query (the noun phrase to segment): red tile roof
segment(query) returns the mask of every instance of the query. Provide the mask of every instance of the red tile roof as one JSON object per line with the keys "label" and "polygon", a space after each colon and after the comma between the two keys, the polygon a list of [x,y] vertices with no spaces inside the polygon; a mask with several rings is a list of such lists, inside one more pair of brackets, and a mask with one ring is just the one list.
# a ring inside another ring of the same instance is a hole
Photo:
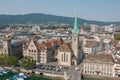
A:
{"label": "red tile roof", "polygon": [[[60,46],[63,42],[63,40],[59,39],[61,40],[47,40],[47,41],[43,43],[39,43],[35,40],[34,42],[36,47],[37,47],[37,49],[41,51],[41,50],[45,50],[46,48],[49,49],[54,48],[52,47]],[[30,43],[30,41],[27,41],[25,44],[25,46],[27,49]]]}
{"label": "red tile roof", "polygon": [[71,44],[69,43],[64,43],[59,47],[59,51],[61,51],[64,52],[62,51],[67,52],[71,52],[72,51]]}

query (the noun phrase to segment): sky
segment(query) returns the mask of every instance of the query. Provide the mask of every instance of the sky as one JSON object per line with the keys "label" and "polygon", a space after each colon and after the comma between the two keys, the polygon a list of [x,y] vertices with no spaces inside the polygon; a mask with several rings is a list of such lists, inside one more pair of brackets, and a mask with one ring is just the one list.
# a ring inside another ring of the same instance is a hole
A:
{"label": "sky", "polygon": [[74,17],[75,13],[75,9],[77,13],[77,15],[80,19],[81,18],[89,20],[106,21],[104,22],[111,21],[120,21],[120,0],[0,0],[0,14],[19,14],[36,13],[41,13],[57,15],[70,17]]}

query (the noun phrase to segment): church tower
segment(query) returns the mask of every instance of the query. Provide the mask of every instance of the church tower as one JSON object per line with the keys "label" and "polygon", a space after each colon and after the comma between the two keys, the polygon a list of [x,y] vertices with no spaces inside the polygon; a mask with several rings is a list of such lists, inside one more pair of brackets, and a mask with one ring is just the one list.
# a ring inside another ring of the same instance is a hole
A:
{"label": "church tower", "polygon": [[75,13],[75,19],[74,26],[72,34],[72,47],[74,54],[74,58],[75,56],[77,60],[79,56],[79,30],[78,26],[77,17]]}

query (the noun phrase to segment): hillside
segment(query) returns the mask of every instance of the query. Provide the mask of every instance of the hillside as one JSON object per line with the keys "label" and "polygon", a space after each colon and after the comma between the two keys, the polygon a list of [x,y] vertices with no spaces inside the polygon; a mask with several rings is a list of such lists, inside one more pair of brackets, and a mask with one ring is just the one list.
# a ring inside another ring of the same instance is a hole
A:
{"label": "hillside", "polygon": [[[73,24],[74,20],[74,18],[72,17],[68,17],[58,16],[46,14],[38,13],[33,13],[31,14],[17,15],[0,15],[0,25],[12,24],[16,23],[23,24],[29,23],[38,24],[53,24],[58,23],[59,24],[60,23]],[[112,24],[116,24],[120,25],[120,22],[103,22],[97,21],[87,20],[79,18],[78,19],[78,23],[81,24],[87,23],[88,24],[92,24],[103,25]]]}

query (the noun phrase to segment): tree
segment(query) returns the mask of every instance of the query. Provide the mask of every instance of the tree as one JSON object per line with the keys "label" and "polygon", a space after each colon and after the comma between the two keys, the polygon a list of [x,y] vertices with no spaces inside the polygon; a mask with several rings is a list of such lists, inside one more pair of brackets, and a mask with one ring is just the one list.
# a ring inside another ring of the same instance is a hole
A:
{"label": "tree", "polygon": [[115,40],[120,40],[120,36],[115,36]]}
{"label": "tree", "polygon": [[4,63],[4,59],[3,54],[0,54],[0,65],[4,66],[3,65]]}
{"label": "tree", "polygon": [[8,61],[7,62],[9,63],[6,63],[10,66],[15,65],[17,62],[17,58],[14,56],[8,56]]}
{"label": "tree", "polygon": [[19,61],[20,66],[27,69],[33,68],[35,64],[35,60],[31,59],[33,58],[31,57],[26,56],[21,59]]}
{"label": "tree", "polygon": [[0,54],[0,65],[5,66],[12,66],[17,63],[17,58],[13,56],[9,56],[6,54]]}

